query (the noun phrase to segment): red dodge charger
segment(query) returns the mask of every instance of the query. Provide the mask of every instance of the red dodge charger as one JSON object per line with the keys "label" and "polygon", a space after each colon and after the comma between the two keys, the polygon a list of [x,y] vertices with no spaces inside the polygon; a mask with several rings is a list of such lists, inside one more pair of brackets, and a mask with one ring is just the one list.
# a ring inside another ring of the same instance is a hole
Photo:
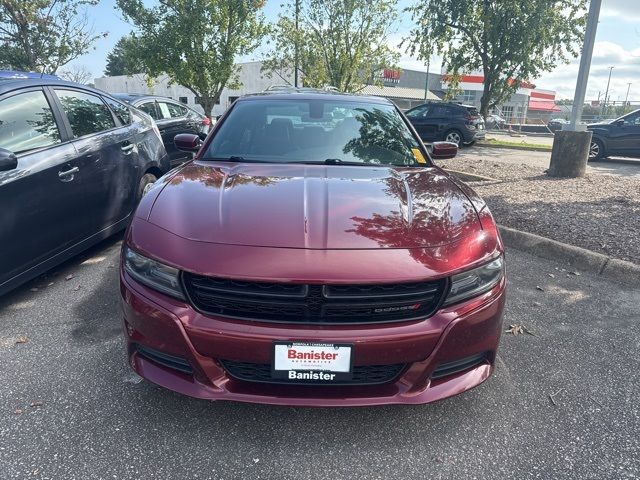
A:
{"label": "red dodge charger", "polygon": [[505,293],[504,248],[488,207],[471,189],[433,164],[431,158],[452,158],[456,146],[437,142],[429,153],[406,118],[391,102],[381,98],[299,90],[242,97],[232,105],[202,145],[196,136],[180,135],[174,140],[181,149],[198,151],[193,160],[162,177],[141,201],[124,241],[120,274],[124,324],[130,366],[144,378],[169,389],[197,398],[292,405],[329,406],[426,403],[461,393],[485,381],[492,372],[500,336]]}

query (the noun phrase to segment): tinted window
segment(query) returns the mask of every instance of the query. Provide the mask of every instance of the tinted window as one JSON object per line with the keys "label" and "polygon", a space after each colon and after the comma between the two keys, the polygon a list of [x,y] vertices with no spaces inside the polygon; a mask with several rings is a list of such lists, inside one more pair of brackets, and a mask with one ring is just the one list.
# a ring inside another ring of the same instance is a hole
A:
{"label": "tinted window", "polygon": [[452,112],[450,108],[448,106],[442,105],[434,105],[429,111],[429,116],[432,117],[445,117],[450,116]]}
{"label": "tinted window", "polygon": [[107,97],[102,97],[108,105],[109,105],[116,116],[123,125],[127,125],[131,123],[131,114],[129,108],[123,104],[119,102],[114,101]]}
{"label": "tinted window", "polygon": [[153,102],[147,102],[140,104],[137,108],[151,116],[154,120],[158,120],[162,118],[158,109],[155,101],[151,101]]}
{"label": "tinted window", "polygon": [[428,105],[423,105],[415,108],[407,112],[406,113],[407,117],[412,118],[418,118],[426,115],[426,114],[428,110]]}
{"label": "tinted window", "polygon": [[55,90],[58,96],[66,113],[74,135],[76,138],[86,135],[101,132],[115,127],[115,123],[112,115],[109,109],[101,99],[97,96],[81,92],[66,90]]}
{"label": "tinted window", "polygon": [[[169,113],[171,118],[177,118],[185,116],[187,112],[187,108],[179,105],[170,103],[166,103]],[[160,102],[160,105],[163,105],[163,102]]]}
{"label": "tinted window", "polygon": [[234,156],[271,162],[324,162],[328,159],[362,163],[410,165],[423,160],[419,145],[394,107],[390,105],[360,102],[315,100],[255,100],[236,103],[211,143],[205,157],[213,159],[225,159]]}
{"label": "tinted window", "polygon": [[640,125],[640,111],[638,112],[634,112],[626,116],[621,118],[623,120],[626,125]]}
{"label": "tinted window", "polygon": [[45,96],[42,91],[33,91],[15,95],[0,101],[0,147],[16,153],[60,143],[60,135],[50,107]]}
{"label": "tinted window", "polygon": [[477,108],[473,107],[467,107],[466,109],[468,113],[472,116],[479,116],[479,112],[478,112]]}

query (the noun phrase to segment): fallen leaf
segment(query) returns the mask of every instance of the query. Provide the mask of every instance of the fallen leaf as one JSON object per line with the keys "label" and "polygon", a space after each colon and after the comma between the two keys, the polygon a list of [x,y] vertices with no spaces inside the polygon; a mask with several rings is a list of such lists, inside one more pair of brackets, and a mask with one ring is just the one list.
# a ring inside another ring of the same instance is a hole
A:
{"label": "fallen leaf", "polygon": [[32,407],[38,407],[43,405],[43,402],[41,401],[34,401],[30,403],[31,408]]}
{"label": "fallen leaf", "polygon": [[66,276],[65,279],[67,281],[72,280],[70,279],[74,278],[74,275],[72,274],[70,274]]}
{"label": "fallen leaf", "polygon": [[576,276],[580,276],[581,274],[581,273],[577,271],[574,271],[570,272],[570,274]]}
{"label": "fallen leaf", "polygon": [[17,344],[21,344],[29,342],[27,336],[23,335],[19,335],[16,339],[15,343]]}
{"label": "fallen leaf", "polygon": [[544,290],[541,286],[537,285],[536,288],[536,289],[540,291],[544,291]]}
{"label": "fallen leaf", "polygon": [[47,287],[53,286],[54,284],[54,282],[51,282],[47,284]]}
{"label": "fallen leaf", "polygon": [[518,324],[512,324],[508,327],[510,327],[506,332],[506,333],[510,333],[517,337],[518,334],[522,334],[524,333],[523,326]]}
{"label": "fallen leaf", "polygon": [[23,413],[23,410],[21,409],[16,409],[15,412],[16,415],[19,415]]}
{"label": "fallen leaf", "polygon": [[259,461],[259,459],[257,458],[255,458],[253,459],[254,463],[258,463]]}
{"label": "fallen leaf", "polygon": [[73,288],[74,291],[78,291],[81,287],[81,286],[79,283],[77,286]]}
{"label": "fallen leaf", "polygon": [[549,273],[548,276],[552,278],[555,278],[555,275],[551,273]]}

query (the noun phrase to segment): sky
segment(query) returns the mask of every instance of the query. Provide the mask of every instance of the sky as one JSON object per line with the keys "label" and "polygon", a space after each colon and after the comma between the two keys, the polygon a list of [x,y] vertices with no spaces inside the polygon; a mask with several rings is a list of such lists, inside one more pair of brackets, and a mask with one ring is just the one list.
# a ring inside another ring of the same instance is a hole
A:
{"label": "sky", "polygon": [[[640,102],[640,0],[602,0],[602,6],[587,89],[586,100],[596,100],[599,94],[604,97],[610,67],[614,66],[611,76],[609,94],[611,101],[625,100],[630,83],[629,100]],[[95,49],[73,61],[70,65],[82,66],[90,70],[95,78],[103,75],[107,55],[119,39],[131,31],[132,27],[124,21],[115,6],[115,0],[102,0],[99,5],[87,10],[95,32],[108,32],[107,36],[96,41]],[[557,98],[573,98],[579,62],[578,58],[568,64],[564,64],[532,81],[537,87],[557,91]],[[426,66],[424,62],[411,57],[397,46],[406,35],[411,27],[411,18],[406,14],[401,14],[398,23],[389,39],[390,46],[397,49],[401,55],[399,67],[426,71]],[[271,21],[277,18],[282,0],[267,0],[264,12],[267,19]],[[431,60],[430,71],[440,72],[441,58],[434,56]],[[239,60],[259,60],[262,53],[260,51]],[[400,7],[414,3],[410,0],[399,0]],[[147,5],[155,4],[153,0],[144,0]]]}

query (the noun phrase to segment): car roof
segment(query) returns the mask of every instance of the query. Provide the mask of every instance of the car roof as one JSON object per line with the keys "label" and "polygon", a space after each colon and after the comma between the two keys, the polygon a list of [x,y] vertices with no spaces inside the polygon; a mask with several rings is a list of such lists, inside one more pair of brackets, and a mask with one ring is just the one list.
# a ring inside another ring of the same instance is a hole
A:
{"label": "car roof", "polygon": [[98,89],[81,84],[60,79],[28,78],[0,78],[0,95],[15,90],[31,87],[43,86],[62,87],[69,87],[81,89],[95,93],[95,94],[104,95],[111,97],[111,94]]}
{"label": "car roof", "polygon": [[242,102],[268,99],[289,100],[307,100],[320,99],[329,101],[346,102],[372,103],[386,105],[394,105],[391,101],[385,98],[381,97],[352,94],[306,88],[296,89],[292,87],[291,89],[276,90],[244,95],[237,100]]}

